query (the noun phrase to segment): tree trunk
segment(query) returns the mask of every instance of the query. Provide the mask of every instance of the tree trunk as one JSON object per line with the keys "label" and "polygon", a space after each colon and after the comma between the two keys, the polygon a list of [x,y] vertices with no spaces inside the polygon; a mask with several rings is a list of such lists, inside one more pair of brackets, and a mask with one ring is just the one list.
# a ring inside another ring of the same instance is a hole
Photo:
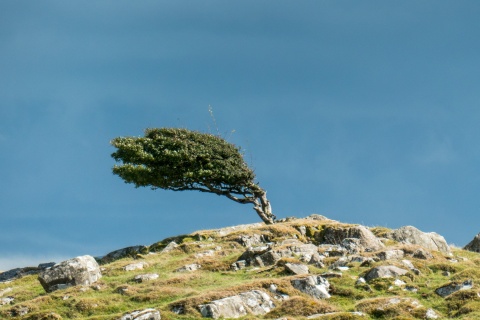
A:
{"label": "tree trunk", "polygon": [[266,196],[266,191],[262,190],[254,195],[257,197],[257,198],[255,202],[254,209],[262,220],[267,224],[271,224],[275,223],[275,219],[276,219],[275,215],[273,215],[271,205],[269,201]]}

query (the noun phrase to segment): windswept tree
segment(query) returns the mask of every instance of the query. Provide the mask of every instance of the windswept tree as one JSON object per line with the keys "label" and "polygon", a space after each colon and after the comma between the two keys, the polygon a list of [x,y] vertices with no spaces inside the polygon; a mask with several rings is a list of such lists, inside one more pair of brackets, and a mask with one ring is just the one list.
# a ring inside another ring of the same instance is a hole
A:
{"label": "windswept tree", "polygon": [[253,204],[253,208],[265,223],[272,224],[275,220],[270,203],[266,196],[266,192],[255,181],[255,175],[244,160],[239,148],[220,137],[213,135],[185,129],[173,128],[146,128],[144,137],[120,137],[113,139],[110,143],[118,150],[111,155],[120,164],[113,167],[113,173],[119,176],[127,183],[133,183],[137,187],[150,187],[154,189],[161,189],[177,191],[194,190],[224,196],[236,202],[244,204]]}

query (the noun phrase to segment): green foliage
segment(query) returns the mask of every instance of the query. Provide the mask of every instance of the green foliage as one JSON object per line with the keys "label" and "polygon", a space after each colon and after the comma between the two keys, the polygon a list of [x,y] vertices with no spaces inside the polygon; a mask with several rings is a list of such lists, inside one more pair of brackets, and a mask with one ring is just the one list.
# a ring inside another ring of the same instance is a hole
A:
{"label": "green foliage", "polygon": [[113,139],[110,143],[118,150],[111,155],[120,165],[113,166],[113,173],[119,176],[127,183],[131,183],[138,187],[150,187],[154,189],[161,189],[177,191],[193,190],[221,195],[240,203],[252,203],[259,216],[267,223],[273,223],[274,217],[271,213],[271,208],[264,191],[255,182],[255,175],[245,162],[239,148],[220,137],[186,129],[170,128],[146,129],[144,137],[120,137]]}

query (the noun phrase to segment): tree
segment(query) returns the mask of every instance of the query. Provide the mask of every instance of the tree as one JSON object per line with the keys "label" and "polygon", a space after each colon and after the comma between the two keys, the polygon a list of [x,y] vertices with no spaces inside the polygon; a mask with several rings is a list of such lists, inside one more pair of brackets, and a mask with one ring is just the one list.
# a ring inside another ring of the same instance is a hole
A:
{"label": "tree", "polygon": [[118,150],[111,155],[117,161],[123,164],[113,166],[113,173],[119,176],[127,183],[134,183],[136,188],[149,186],[153,189],[161,189],[177,191],[192,190],[220,195],[242,204],[253,203],[254,209],[263,221],[268,224],[272,224],[275,220],[270,203],[266,196],[266,192],[254,181],[255,175],[245,162],[239,148],[218,136],[185,129],[171,128],[146,128],[144,137],[120,137],[113,139],[110,143]]}

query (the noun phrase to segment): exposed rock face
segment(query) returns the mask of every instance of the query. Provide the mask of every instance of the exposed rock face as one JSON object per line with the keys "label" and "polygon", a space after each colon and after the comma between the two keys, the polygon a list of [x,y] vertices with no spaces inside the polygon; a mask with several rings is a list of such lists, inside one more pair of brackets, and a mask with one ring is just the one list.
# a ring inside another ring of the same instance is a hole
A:
{"label": "exposed rock face", "polygon": [[109,253],[100,259],[100,263],[104,264],[124,258],[129,257],[135,257],[139,254],[144,254],[148,252],[148,247],[141,245],[137,245],[139,246],[132,246],[117,250],[114,251]]}
{"label": "exposed rock face", "polygon": [[93,257],[87,255],[78,257],[59,263],[52,267],[41,272],[38,278],[45,291],[50,292],[71,286],[82,285],[91,285],[102,277],[99,266]]}
{"label": "exposed rock face", "polygon": [[352,238],[359,239],[360,244],[363,248],[363,250],[370,251],[374,251],[379,250],[385,247],[383,243],[368,229],[363,226],[360,225],[356,226],[352,226],[348,227],[342,226],[329,226],[321,231],[316,233],[315,237],[318,242],[325,244],[336,244],[341,245],[344,240],[348,238]]}
{"label": "exposed rock face", "polygon": [[2,273],[0,273],[0,283],[10,281],[26,276],[26,275],[37,274],[42,270],[41,268],[31,267],[27,267],[25,268],[17,268],[6,271]]}
{"label": "exposed rock face", "polygon": [[471,280],[467,280],[462,283],[458,283],[454,282],[448,284],[436,289],[434,292],[443,297],[445,297],[457,291],[462,290],[467,290],[472,288],[473,286],[473,281]]}
{"label": "exposed rock face", "polygon": [[161,316],[159,311],[158,311],[154,309],[151,308],[147,309],[134,311],[130,313],[125,314],[118,320],[161,320]]}
{"label": "exposed rock face", "polygon": [[466,250],[475,252],[479,252],[480,254],[480,234],[479,232],[472,240],[472,241],[467,244],[463,249]]}
{"label": "exposed rock face", "polygon": [[388,237],[399,242],[418,245],[426,249],[430,250],[439,251],[445,254],[451,254],[450,248],[446,242],[444,237],[434,232],[425,233],[416,228],[412,226],[405,226],[400,228],[393,231]]}
{"label": "exposed rock face", "polygon": [[378,278],[395,278],[405,274],[409,272],[408,271],[404,269],[396,267],[397,266],[381,266],[370,269],[364,277],[366,281],[369,281]]}
{"label": "exposed rock face", "polygon": [[245,292],[238,295],[225,298],[213,301],[207,304],[201,305],[199,307],[202,316],[216,319],[221,318],[236,318],[244,316],[248,314],[257,315],[262,315],[271,311],[275,306],[271,300],[269,295],[262,291],[256,290]]}
{"label": "exposed rock face", "polygon": [[388,250],[380,252],[376,256],[382,260],[403,259],[402,258],[404,257],[404,253],[403,250],[400,250],[397,249],[393,250]]}
{"label": "exposed rock face", "polygon": [[320,276],[309,276],[309,277],[291,280],[291,283],[294,288],[311,296],[317,299],[327,299],[331,297],[328,291],[330,285],[328,281],[324,278]]}
{"label": "exposed rock face", "polygon": [[249,247],[258,246],[269,242],[268,239],[265,235],[259,234],[254,234],[252,235],[242,235],[238,237],[237,242],[241,244],[243,246],[248,248]]}

